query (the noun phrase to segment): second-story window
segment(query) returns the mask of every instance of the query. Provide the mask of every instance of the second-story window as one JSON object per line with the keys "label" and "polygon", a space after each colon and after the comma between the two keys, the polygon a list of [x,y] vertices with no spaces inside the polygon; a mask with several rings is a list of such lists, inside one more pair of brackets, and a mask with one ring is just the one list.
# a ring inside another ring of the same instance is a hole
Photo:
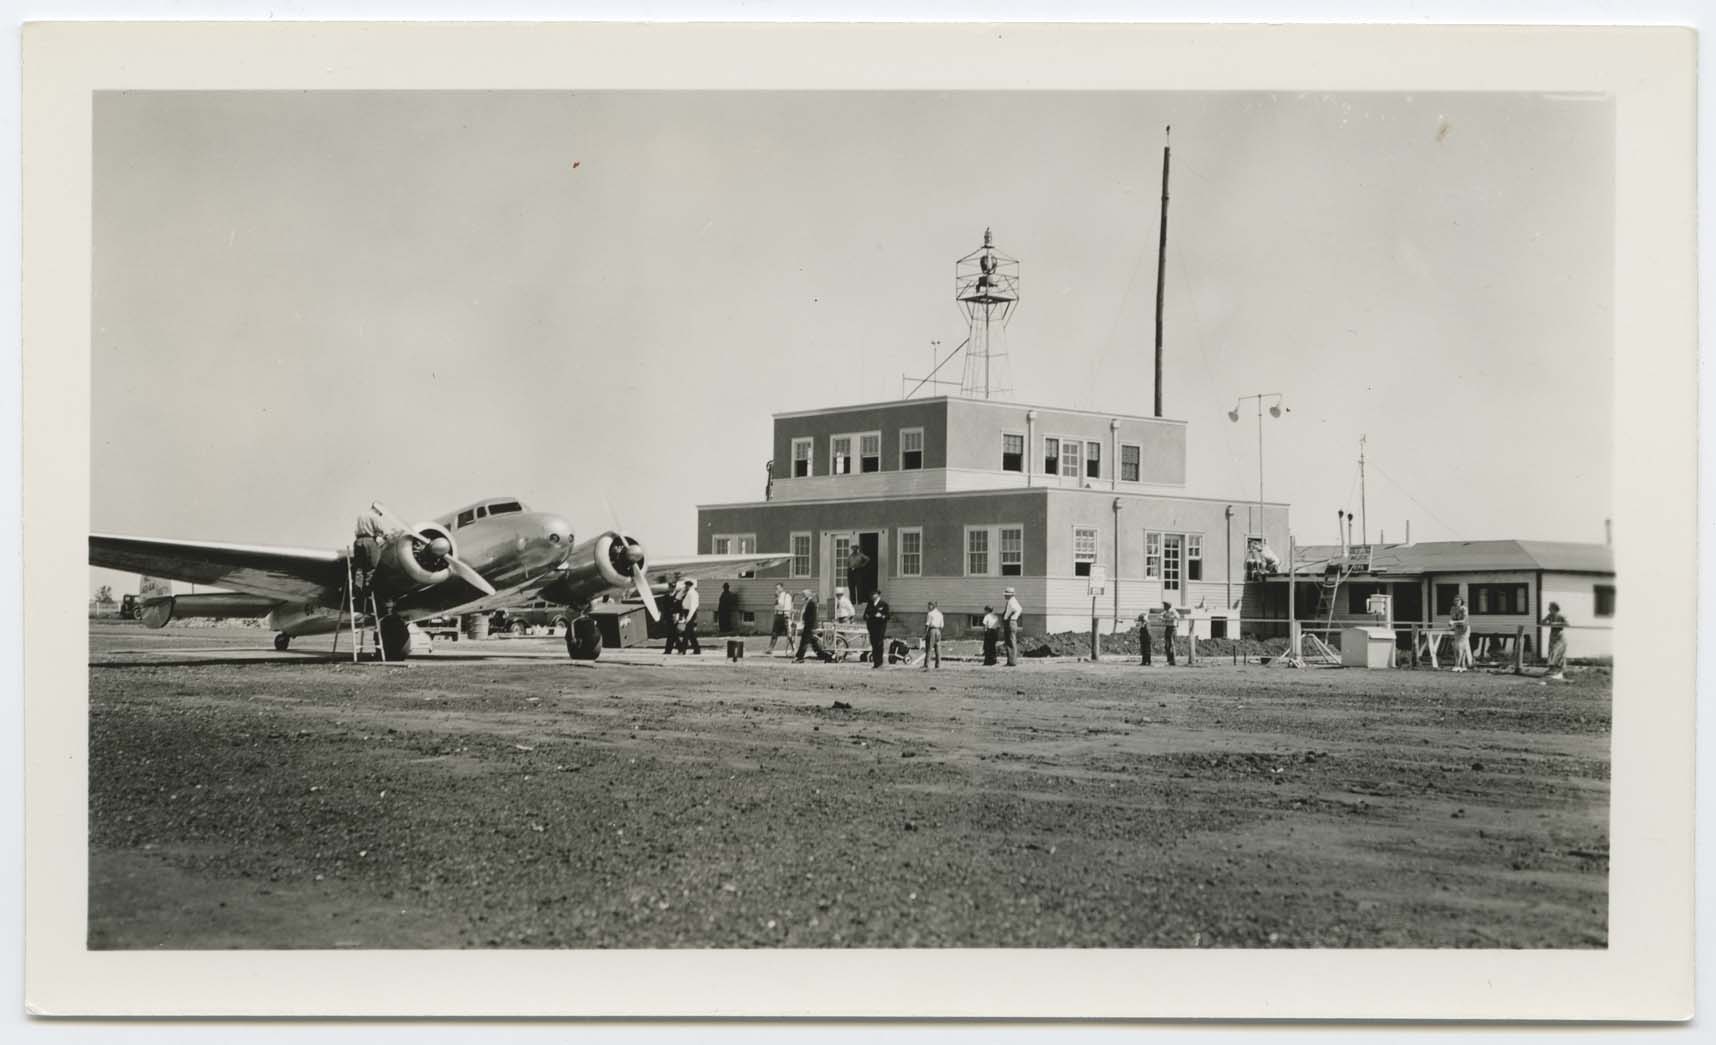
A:
{"label": "second-story window", "polygon": [[814,441],[809,438],[797,438],[792,441],[792,467],[790,475],[794,478],[804,478],[810,476]]}
{"label": "second-story window", "polygon": [[1141,448],[1136,445],[1123,444],[1120,448],[1120,477],[1122,481],[1135,482],[1139,481],[1140,475],[1140,462]]}
{"label": "second-story window", "polygon": [[922,428],[909,428],[900,430],[900,470],[915,470],[924,468],[923,440],[924,433]]}
{"label": "second-story window", "polygon": [[848,436],[835,436],[830,439],[831,455],[831,474],[837,476],[850,475],[852,470],[852,438]]}
{"label": "second-story window", "polygon": [[1075,479],[1079,478],[1081,458],[1081,443],[1076,440],[1064,440],[1062,444],[1061,474]]}
{"label": "second-story window", "polygon": [[1085,445],[1085,473],[1088,478],[1096,479],[1101,477],[1101,443],[1094,441],[1087,441]]}
{"label": "second-story window", "polygon": [[1061,451],[1059,438],[1046,437],[1044,441],[1044,473],[1050,475],[1059,474],[1059,467]]}
{"label": "second-story window", "polygon": [[860,471],[866,473],[880,471],[881,455],[881,447],[880,432],[860,435]]}
{"label": "second-story window", "polygon": [[1025,437],[1019,434],[1007,433],[1003,435],[1002,462],[1002,471],[1023,472],[1024,468],[1023,460],[1025,453]]}

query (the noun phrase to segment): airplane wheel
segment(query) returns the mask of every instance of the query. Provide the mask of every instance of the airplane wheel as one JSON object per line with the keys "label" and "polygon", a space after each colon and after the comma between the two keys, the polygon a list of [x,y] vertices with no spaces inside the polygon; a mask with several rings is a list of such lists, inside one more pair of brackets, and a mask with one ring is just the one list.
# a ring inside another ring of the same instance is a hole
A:
{"label": "airplane wheel", "polygon": [[288,649],[291,637],[284,633],[277,633],[274,637],[274,646],[277,651],[285,651]]}
{"label": "airplane wheel", "polygon": [[390,662],[405,660],[411,654],[411,637],[407,623],[397,615],[389,615],[381,618],[379,625],[380,639],[385,659]]}
{"label": "airplane wheel", "polygon": [[602,639],[595,621],[589,617],[581,617],[573,622],[566,635],[566,640],[569,656],[575,660],[597,660],[602,650]]}

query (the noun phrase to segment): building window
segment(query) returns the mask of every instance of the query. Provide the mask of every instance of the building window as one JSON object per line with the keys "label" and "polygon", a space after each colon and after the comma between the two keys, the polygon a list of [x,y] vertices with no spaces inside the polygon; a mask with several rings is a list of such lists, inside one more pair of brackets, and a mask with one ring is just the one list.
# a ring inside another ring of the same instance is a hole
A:
{"label": "building window", "polygon": [[1073,547],[1074,556],[1074,575],[1081,577],[1089,577],[1093,566],[1097,559],[1098,533],[1097,528],[1083,527],[1075,527]]}
{"label": "building window", "polygon": [[1003,527],[1000,532],[1000,572],[1002,576],[1021,576],[1023,572],[1023,530],[1019,527]]}
{"label": "building window", "polygon": [[1161,575],[1161,533],[1151,533],[1145,534],[1145,579],[1158,579]]}
{"label": "building window", "polygon": [[754,624],[756,621],[755,611],[741,611],[741,620],[745,625]]}
{"label": "building window", "polygon": [[831,474],[838,476],[851,474],[852,464],[852,436],[833,436],[830,441],[831,453]]}
{"label": "building window", "polygon": [[901,470],[918,470],[924,467],[923,443],[924,435],[923,428],[908,428],[900,430],[900,462],[899,466]]}
{"label": "building window", "polygon": [[1473,615],[1524,615],[1529,613],[1528,586],[1524,584],[1470,584],[1469,609]]}
{"label": "building window", "polygon": [[1460,595],[1460,584],[1436,584],[1434,594],[1435,616],[1448,616],[1451,612],[1454,600]]}
{"label": "building window", "polygon": [[1089,441],[1084,444],[1085,448],[1085,473],[1087,478],[1096,479],[1101,477],[1101,443],[1094,441]]}
{"label": "building window", "polygon": [[1080,474],[1082,444],[1076,440],[1063,440],[1061,444],[1061,475],[1070,477],[1076,480]]}
{"label": "building window", "polygon": [[712,553],[717,555],[736,554],[755,554],[756,546],[756,539],[755,534],[724,534],[714,536],[712,542]]}
{"label": "building window", "polygon": [[1009,433],[1003,433],[1002,470],[1014,472],[1022,472],[1024,468],[1023,461],[1025,450],[1025,437],[1019,434]]}
{"label": "building window", "polygon": [[794,438],[792,442],[792,462],[791,477],[796,478],[810,477],[814,442],[812,438]]}
{"label": "building window", "polygon": [[1044,474],[1055,475],[1059,473],[1060,449],[1060,440],[1052,437],[1045,437],[1044,444]]}
{"label": "building window", "polygon": [[990,576],[989,557],[989,530],[982,528],[974,528],[966,530],[966,574],[970,576]]}
{"label": "building window", "polygon": [[1594,607],[1594,616],[1601,618],[1612,618],[1615,614],[1615,594],[1616,590],[1614,585],[1595,585],[1593,589]]}
{"label": "building window", "polygon": [[791,559],[790,574],[794,577],[811,577],[812,561],[812,536],[809,532],[792,533],[790,540],[791,548]]}
{"label": "building window", "polygon": [[876,472],[880,470],[881,452],[880,432],[861,434],[860,439],[860,471],[866,473]]}
{"label": "building window", "polygon": [[902,577],[920,577],[922,573],[922,528],[899,528],[898,533],[899,556],[897,574]]}
{"label": "building window", "polygon": [[1141,449],[1139,445],[1121,444],[1120,451],[1121,468],[1120,477],[1123,481],[1136,482],[1140,480],[1140,467]]}
{"label": "building window", "polygon": [[1201,581],[1203,577],[1203,569],[1202,542],[1201,535],[1186,535],[1186,580],[1191,581]]}
{"label": "building window", "polygon": [[1178,591],[1181,587],[1181,557],[1183,538],[1178,534],[1162,534],[1162,584],[1164,591]]}

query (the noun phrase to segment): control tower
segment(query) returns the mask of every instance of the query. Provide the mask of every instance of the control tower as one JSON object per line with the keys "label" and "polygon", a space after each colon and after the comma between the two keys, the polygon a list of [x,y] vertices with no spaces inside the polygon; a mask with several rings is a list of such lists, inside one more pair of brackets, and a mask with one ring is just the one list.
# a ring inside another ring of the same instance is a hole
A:
{"label": "control tower", "polygon": [[1018,300],[1020,261],[995,250],[991,229],[985,229],[982,247],[956,262],[956,299],[967,316],[968,330],[961,394],[973,398],[1009,397],[1012,391],[1004,329]]}

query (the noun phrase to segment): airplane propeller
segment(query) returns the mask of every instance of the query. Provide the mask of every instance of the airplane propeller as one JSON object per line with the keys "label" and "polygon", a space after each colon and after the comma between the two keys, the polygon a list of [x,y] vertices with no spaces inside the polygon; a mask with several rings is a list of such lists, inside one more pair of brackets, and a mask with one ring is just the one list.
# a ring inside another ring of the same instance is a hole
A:
{"label": "airplane propeller", "polygon": [[660,612],[654,595],[643,570],[644,554],[641,545],[626,534],[611,503],[604,498],[604,504],[608,511],[614,529],[631,565],[629,573],[633,581],[636,593],[642,602],[646,613],[652,621],[660,621]]}
{"label": "airplane propeller", "polygon": [[379,502],[373,502],[371,508],[392,528],[407,533],[423,544],[437,557],[446,561],[455,575],[486,595],[493,595],[497,590],[477,570],[452,554],[450,542],[444,537],[431,538],[406,524]]}

